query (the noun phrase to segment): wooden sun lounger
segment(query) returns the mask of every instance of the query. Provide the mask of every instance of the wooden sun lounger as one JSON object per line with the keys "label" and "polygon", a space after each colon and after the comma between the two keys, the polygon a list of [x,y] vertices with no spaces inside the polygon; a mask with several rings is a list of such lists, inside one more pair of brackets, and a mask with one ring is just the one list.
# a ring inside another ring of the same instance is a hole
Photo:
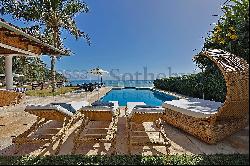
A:
{"label": "wooden sun lounger", "polygon": [[[58,141],[60,141],[60,142],[57,149],[56,150],[56,155],[59,151],[59,149],[62,142],[61,141],[64,137],[65,135],[65,131],[78,121],[84,119],[84,117],[81,113],[77,111],[81,106],[81,105],[84,106],[88,105],[88,102],[73,102],[71,103],[76,112],[74,113],[73,113],[66,109],[58,105],[35,105],[37,106],[32,105],[26,106],[26,107],[25,111],[29,113],[37,116],[37,119],[35,123],[26,131],[13,139],[12,141],[16,146],[15,153],[19,153],[18,152],[20,148],[23,144],[39,144],[52,143]],[[45,125],[51,122],[57,122],[56,126],[51,127]]]}
{"label": "wooden sun lounger", "polygon": [[[169,141],[166,136],[165,131],[164,133],[163,127],[161,123],[161,119],[164,113],[164,109],[155,107],[156,108],[136,108],[136,106],[141,105],[146,105],[145,103],[139,102],[128,102],[127,105],[128,111],[129,113],[127,117],[128,133],[128,150],[129,154],[131,154],[131,150],[133,146],[165,146],[168,153],[169,153],[169,149],[168,149],[171,145]],[[137,130],[135,126],[142,125],[143,122],[154,122],[155,128],[155,130]],[[150,139],[147,134],[148,133],[158,133],[158,137],[159,136],[157,140]]]}
{"label": "wooden sun lounger", "polygon": [[[118,102],[112,101],[114,103],[114,107],[92,106],[84,107],[79,110],[86,118],[86,120],[82,122],[76,133],[74,140],[74,147],[72,153],[73,154],[75,154],[77,149],[82,145],[83,145],[87,143],[111,143],[111,150],[112,154],[116,153],[116,147],[115,149],[116,141],[117,124],[118,120],[119,112]],[[101,125],[97,127],[91,127],[91,122],[100,123]]]}

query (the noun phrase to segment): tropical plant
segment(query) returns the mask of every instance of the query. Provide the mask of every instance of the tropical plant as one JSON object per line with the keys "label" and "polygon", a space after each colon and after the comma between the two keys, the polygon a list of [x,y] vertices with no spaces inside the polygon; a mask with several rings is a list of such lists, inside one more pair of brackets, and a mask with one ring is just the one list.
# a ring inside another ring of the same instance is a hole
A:
{"label": "tropical plant", "polygon": [[[13,73],[17,74],[21,74],[25,75],[21,78],[22,82],[35,82],[33,81],[42,82],[49,81],[51,77],[50,75],[50,71],[42,61],[40,58],[34,57],[24,58],[26,57],[13,57]],[[0,74],[4,74],[5,73],[4,64],[4,57],[0,57],[0,66]],[[57,72],[56,73],[56,80],[66,81],[66,78],[61,74]],[[4,81],[4,77],[0,77],[0,82]]]}
{"label": "tropical plant", "polygon": [[[206,37],[203,49],[222,49],[241,57],[245,59],[249,64],[249,0],[228,0],[222,7],[223,15],[218,21],[218,22],[214,28],[211,32],[210,36]],[[198,65],[211,71],[215,69],[209,60],[203,56],[199,56],[199,53],[194,59]]]}
{"label": "tropical plant", "polygon": [[[90,45],[90,40],[89,36],[85,33],[79,30],[76,24],[75,16],[80,13],[88,13],[89,9],[86,3],[80,0],[17,0],[19,1],[13,0],[2,0],[0,3],[2,6],[0,10],[2,14],[12,14],[13,18],[20,19],[27,21],[32,21],[37,29],[43,34],[45,39],[47,43],[51,44],[60,49],[64,48],[62,41],[61,34],[62,31],[65,30],[67,31],[77,39],[81,38],[85,38],[88,44]],[[52,91],[55,92],[55,75],[56,77],[55,66],[56,59],[55,55],[51,55],[51,64],[52,86]]]}
{"label": "tropical plant", "polygon": [[[218,21],[212,32],[208,38],[206,38],[204,45],[203,50],[210,49],[222,49],[232,53],[245,59],[249,64],[249,0],[227,0],[222,7],[223,15]],[[197,65],[203,72],[196,74],[188,76],[179,77],[162,79],[156,80],[154,83],[156,88],[172,91],[194,97],[202,98],[204,93],[205,100],[206,99],[221,101],[224,101],[226,94],[226,87],[224,78],[222,74],[212,61],[199,53],[199,54],[195,56],[193,60]]]}

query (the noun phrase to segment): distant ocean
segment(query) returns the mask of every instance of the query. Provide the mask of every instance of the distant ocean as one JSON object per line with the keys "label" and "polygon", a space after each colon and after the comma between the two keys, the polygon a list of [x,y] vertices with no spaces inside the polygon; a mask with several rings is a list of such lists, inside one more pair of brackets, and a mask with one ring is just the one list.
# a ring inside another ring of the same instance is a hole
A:
{"label": "distant ocean", "polygon": [[[128,80],[124,81],[112,80],[105,80],[101,81],[107,86],[118,87],[151,87],[155,86],[153,84],[153,80]],[[94,83],[99,81],[97,80],[71,80],[71,81],[67,83],[70,84],[75,85],[79,84],[80,85],[84,83]]]}

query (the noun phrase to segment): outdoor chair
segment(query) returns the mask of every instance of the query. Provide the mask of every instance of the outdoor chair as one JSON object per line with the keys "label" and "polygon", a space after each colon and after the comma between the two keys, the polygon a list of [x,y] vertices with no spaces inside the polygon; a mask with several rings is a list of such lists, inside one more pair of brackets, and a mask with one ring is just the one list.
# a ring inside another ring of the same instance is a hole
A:
{"label": "outdoor chair", "polygon": [[96,87],[94,84],[91,83],[89,84],[88,85],[88,91],[92,92],[92,90],[93,92]]}
{"label": "outdoor chair", "polygon": [[32,85],[32,90],[35,90],[41,86],[41,84],[39,83],[32,83],[31,87]]}
{"label": "outdoor chair", "polygon": [[23,93],[27,91],[27,88],[15,88],[13,89],[15,92],[19,92]]}
{"label": "outdoor chair", "polygon": [[[171,145],[164,132],[163,127],[161,123],[161,119],[164,114],[164,108],[161,107],[151,106],[146,105],[144,102],[128,102],[127,105],[127,110],[128,114],[127,116],[128,138],[128,150],[129,154],[131,154],[131,150],[133,146],[165,146],[167,151],[168,154],[169,152],[169,148]],[[145,122],[153,122],[154,124],[154,130],[146,130],[143,126],[144,121]],[[153,133],[157,134],[157,137],[151,138],[150,139],[148,133]]]}
{"label": "outdoor chair", "polygon": [[56,83],[57,88],[65,87],[64,86],[64,82],[62,81],[60,81]]}
{"label": "outdoor chair", "polygon": [[86,83],[82,84],[83,85],[79,88],[85,91],[86,93],[88,91],[88,87]]}
{"label": "outdoor chair", "polygon": [[78,121],[84,119],[82,115],[78,110],[82,107],[89,105],[89,103],[85,101],[77,102],[75,101],[67,103],[53,103],[46,105],[27,105],[24,111],[37,116],[36,122],[26,131],[13,139],[12,142],[16,145],[16,149],[15,153],[17,153],[22,145],[27,144],[43,144],[55,142],[60,141],[58,148],[56,149],[56,153],[60,152],[59,151],[60,145],[62,140],[65,135],[65,131],[70,128]]}
{"label": "outdoor chair", "polygon": [[119,113],[119,108],[118,101],[110,101],[109,103],[103,104],[102,102],[94,103],[90,106],[82,107],[79,111],[83,114],[86,119],[87,120],[82,122],[82,123],[76,132],[74,140],[74,147],[72,153],[75,154],[77,149],[82,145],[86,145],[90,143],[111,143],[111,147],[110,150],[112,153],[116,153],[116,149],[115,147],[116,143],[116,139],[117,125]]}

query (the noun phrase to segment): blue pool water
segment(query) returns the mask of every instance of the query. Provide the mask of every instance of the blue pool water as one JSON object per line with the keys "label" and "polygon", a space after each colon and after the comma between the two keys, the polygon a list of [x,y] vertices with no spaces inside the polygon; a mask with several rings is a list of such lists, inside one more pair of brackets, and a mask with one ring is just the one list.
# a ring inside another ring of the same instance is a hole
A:
{"label": "blue pool water", "polygon": [[127,102],[144,102],[148,105],[155,106],[161,106],[163,102],[168,101],[170,101],[176,99],[176,97],[152,90],[148,89],[136,89],[134,88],[128,89],[124,88],[126,89],[113,89],[102,98],[101,101],[107,101],[105,102],[112,101],[118,101],[120,106],[126,106],[127,104]]}

